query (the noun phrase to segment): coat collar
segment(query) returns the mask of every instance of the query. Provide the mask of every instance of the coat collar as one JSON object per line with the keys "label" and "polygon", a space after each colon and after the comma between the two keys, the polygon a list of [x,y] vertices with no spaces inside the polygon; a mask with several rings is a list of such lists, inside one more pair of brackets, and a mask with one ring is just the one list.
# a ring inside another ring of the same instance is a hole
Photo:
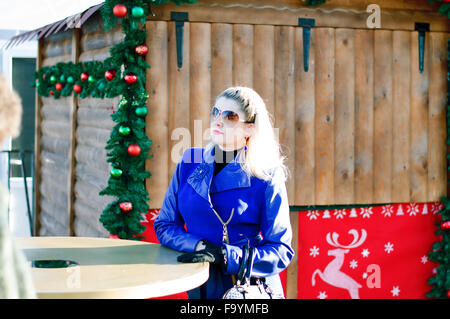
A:
{"label": "coat collar", "polygon": [[229,163],[213,178],[215,163],[215,149],[214,147],[209,151],[203,150],[202,162],[197,166],[187,179],[188,184],[190,184],[199,195],[209,201],[209,192],[213,193],[238,188],[250,187],[251,185],[250,178],[245,171],[243,171],[237,159],[237,156]]}

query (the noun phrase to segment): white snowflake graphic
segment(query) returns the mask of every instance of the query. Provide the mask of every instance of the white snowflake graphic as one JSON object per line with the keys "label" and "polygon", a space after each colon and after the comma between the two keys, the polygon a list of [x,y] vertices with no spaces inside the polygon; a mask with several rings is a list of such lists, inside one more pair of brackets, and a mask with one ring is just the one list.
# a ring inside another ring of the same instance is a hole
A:
{"label": "white snowflake graphic", "polygon": [[316,297],[319,299],[326,299],[328,297],[325,291],[323,291],[318,293],[320,294]]}
{"label": "white snowflake graphic", "polygon": [[310,256],[313,256],[314,259],[318,254],[319,256],[319,248],[315,246],[312,247],[314,248],[310,248]]}
{"label": "white snowflake graphic", "polygon": [[386,205],[382,207],[382,209],[381,214],[385,217],[392,217],[390,216],[394,214],[394,206],[392,205]]}
{"label": "white snowflake graphic", "polygon": [[350,266],[349,267],[353,269],[357,268],[358,266],[357,262],[356,260],[352,260],[350,263]]}
{"label": "white snowflake graphic", "polygon": [[435,214],[442,210],[444,207],[444,205],[443,204],[439,202],[436,202],[432,204],[430,209],[432,214]]}
{"label": "white snowflake graphic", "polygon": [[421,262],[424,264],[426,264],[428,261],[427,255],[426,257],[425,255],[421,257]]}
{"label": "white snowflake graphic", "polygon": [[159,213],[155,212],[150,212],[150,213],[152,216],[150,220],[154,220],[158,217]]}
{"label": "white snowflake graphic", "polygon": [[389,254],[394,250],[393,245],[393,244],[389,242],[384,245],[385,249],[385,253],[386,252]]}
{"label": "white snowflake graphic", "polygon": [[368,274],[364,272],[362,275],[363,279],[366,279],[368,276]]}
{"label": "white snowflake graphic", "polygon": [[400,290],[398,286],[393,286],[393,289],[391,291],[393,297],[395,296],[399,296],[399,294]]}
{"label": "white snowflake graphic", "polygon": [[319,215],[320,217],[320,214],[318,212],[314,211],[310,211],[307,213],[307,217],[309,217],[309,220],[315,219],[316,220]]}
{"label": "white snowflake graphic", "polygon": [[336,216],[336,219],[340,219],[339,218],[343,219],[343,218],[346,214],[345,210],[343,209],[335,209],[335,213],[334,211],[333,215]]}
{"label": "white snowflake graphic", "polygon": [[410,216],[417,216],[415,215],[419,213],[419,205],[415,203],[410,203],[407,207],[407,212],[409,215]]}
{"label": "white snowflake graphic", "polygon": [[366,258],[367,258],[370,253],[368,249],[363,249],[362,253],[361,253],[365,259]]}
{"label": "white snowflake graphic", "polygon": [[372,211],[372,207],[363,207],[365,208],[361,208],[360,216],[361,214],[363,218],[370,218],[373,213]]}

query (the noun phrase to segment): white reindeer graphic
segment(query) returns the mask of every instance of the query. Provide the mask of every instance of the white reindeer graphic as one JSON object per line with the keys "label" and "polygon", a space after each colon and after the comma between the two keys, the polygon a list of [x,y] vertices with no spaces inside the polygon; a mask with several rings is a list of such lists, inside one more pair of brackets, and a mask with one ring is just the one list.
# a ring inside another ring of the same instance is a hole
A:
{"label": "white reindeer graphic", "polygon": [[359,299],[358,289],[362,287],[361,285],[348,275],[340,271],[344,260],[344,254],[348,253],[350,248],[354,248],[360,246],[365,241],[367,234],[363,228],[361,231],[361,238],[359,238],[358,231],[352,228],[348,233],[353,235],[353,240],[349,245],[345,246],[338,243],[338,239],[339,235],[337,233],[333,232],[331,237],[329,232],[326,236],[326,240],[331,246],[338,247],[337,249],[329,250],[328,255],[336,257],[325,267],[322,273],[318,268],[313,272],[312,279],[312,286],[315,286],[315,279],[316,273],[324,281],[330,285],[348,290],[349,294],[352,299]]}

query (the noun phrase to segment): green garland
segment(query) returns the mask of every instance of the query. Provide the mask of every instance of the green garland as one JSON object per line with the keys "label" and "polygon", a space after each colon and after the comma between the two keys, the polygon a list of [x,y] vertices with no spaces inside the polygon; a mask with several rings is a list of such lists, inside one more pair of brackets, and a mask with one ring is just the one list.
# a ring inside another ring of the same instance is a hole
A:
{"label": "green garland", "polygon": [[443,0],[428,0],[429,3],[433,5],[435,2],[442,3],[439,8],[438,12],[450,18],[450,3],[444,3]]}
{"label": "green garland", "polygon": [[[145,44],[147,32],[145,28],[146,18],[151,4],[158,5],[169,1],[139,0],[107,0],[101,10],[106,32],[114,27],[119,20],[113,13],[114,7],[118,5],[126,6],[127,15],[121,19],[121,24],[125,37],[123,41],[110,49],[111,57],[106,60],[106,64],[117,70],[124,69],[122,76],[132,75],[136,77],[136,83],[128,84],[121,81],[121,98],[117,112],[112,114],[112,118],[116,123],[107,142],[106,149],[110,151],[107,160],[112,166],[111,175],[108,181],[108,186],[98,194],[113,196],[117,198],[103,210],[100,221],[110,233],[120,238],[141,240],[140,234],[146,229],[142,224],[142,213],[147,213],[149,197],[144,180],[152,175],[145,168],[145,161],[150,158],[149,153],[152,142],[145,134],[147,108],[146,104],[149,96],[145,89],[146,69],[150,67],[141,56],[136,53],[136,47]],[[180,1],[171,1],[178,4],[195,2],[194,0]]]}
{"label": "green garland", "polygon": [[309,6],[321,5],[321,4],[325,3],[326,0],[305,0],[306,4]]}
{"label": "green garland", "polygon": [[[32,85],[37,88],[38,95],[46,97],[52,96],[56,99],[69,96],[73,94],[81,98],[85,98],[89,96],[96,98],[112,98],[120,95],[123,91],[126,84],[122,81],[120,76],[116,76],[112,81],[105,80],[105,72],[112,70],[117,71],[106,61],[102,62],[96,61],[90,61],[88,62],[75,64],[71,62],[65,63],[61,62],[54,65],[40,68],[35,74],[36,82]],[[88,75],[88,79],[84,81],[81,80],[81,76],[84,72]],[[74,86],[78,85],[81,89],[80,93],[74,92]],[[62,89],[57,90],[59,84]]]}

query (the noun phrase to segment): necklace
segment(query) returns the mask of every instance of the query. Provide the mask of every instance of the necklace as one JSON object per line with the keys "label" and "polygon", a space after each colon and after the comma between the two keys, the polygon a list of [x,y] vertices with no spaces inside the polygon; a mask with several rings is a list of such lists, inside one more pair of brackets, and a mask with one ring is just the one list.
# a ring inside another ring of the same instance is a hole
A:
{"label": "necklace", "polygon": [[229,218],[226,222],[223,222],[222,218],[220,216],[213,207],[212,209],[213,211],[221,223],[223,228],[223,235],[222,242],[229,244],[229,236],[227,228],[227,226],[231,220],[233,216],[234,210],[234,208],[232,208],[230,217]]}

